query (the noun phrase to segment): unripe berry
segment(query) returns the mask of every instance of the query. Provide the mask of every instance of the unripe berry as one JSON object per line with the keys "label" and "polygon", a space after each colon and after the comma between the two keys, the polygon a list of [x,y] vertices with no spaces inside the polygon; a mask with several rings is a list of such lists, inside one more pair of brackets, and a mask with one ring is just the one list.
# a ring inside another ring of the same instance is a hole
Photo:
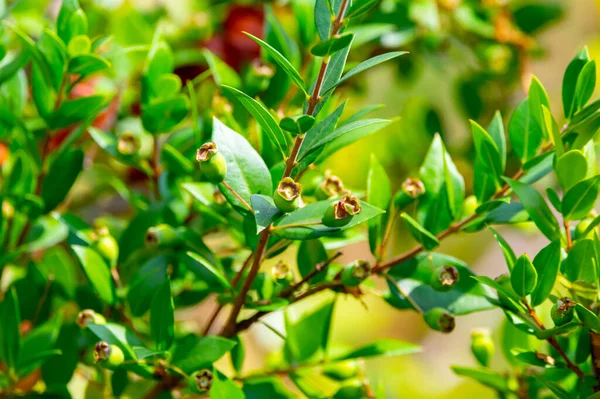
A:
{"label": "unripe berry", "polygon": [[431,286],[437,291],[442,291],[442,292],[451,290],[459,280],[460,276],[458,269],[454,266],[450,265],[442,265],[434,271],[432,275]]}
{"label": "unripe berry", "polygon": [[424,185],[422,181],[417,178],[413,178],[409,177],[403,182],[401,186],[401,190],[396,194],[394,200],[395,206],[399,209],[404,208],[410,204],[416,199],[425,194],[426,190]]}
{"label": "unripe berry", "polygon": [[576,304],[575,302],[566,297],[558,299],[556,303],[552,306],[551,311],[551,317],[553,321],[556,326],[560,326],[572,321]]}
{"label": "unripe berry", "polygon": [[257,58],[250,63],[246,69],[244,75],[245,91],[248,95],[253,96],[267,89],[274,74],[275,70],[269,65],[263,63]]}
{"label": "unripe berry", "polygon": [[467,217],[473,215],[475,212],[479,204],[477,199],[475,196],[471,195],[464,200],[463,205],[463,217]]}
{"label": "unripe berry", "polygon": [[493,357],[495,350],[494,344],[489,330],[485,329],[476,329],[471,334],[471,350],[473,354],[476,359],[482,366],[487,367],[489,366],[492,357]]}
{"label": "unripe berry", "polygon": [[197,389],[202,392],[207,391],[212,387],[213,379],[213,375],[211,371],[207,369],[204,369],[197,372],[194,377],[196,384]]}
{"label": "unripe berry", "polygon": [[271,272],[273,279],[277,284],[284,285],[289,285],[294,279],[292,271],[290,265],[286,262],[280,261],[272,268]]}
{"label": "unripe berry", "polygon": [[155,226],[148,229],[145,236],[145,242],[147,246],[152,246],[160,248],[166,248],[175,246],[181,242],[181,237],[177,233],[175,229],[171,226],[166,224],[162,224]]}
{"label": "unripe berry", "polygon": [[323,374],[332,379],[339,381],[344,381],[351,378],[356,377],[359,371],[359,366],[357,361],[353,360],[346,361],[340,362],[327,365],[322,368]]}
{"label": "unripe berry", "polygon": [[356,197],[350,194],[345,194],[342,199],[331,204],[326,211],[322,219],[323,224],[328,227],[342,227],[348,224],[356,214],[360,213],[362,209],[360,202]]}
{"label": "unripe berry", "polygon": [[133,133],[129,131],[125,131],[118,137],[117,146],[117,151],[121,154],[125,156],[131,156],[138,153],[141,148],[141,141],[139,137]]}
{"label": "unripe berry", "polygon": [[123,363],[124,359],[124,355],[122,351],[119,347],[115,345],[111,345],[104,341],[101,341],[96,344],[94,351],[94,359],[95,363],[100,363],[104,367],[111,369],[113,369],[119,366]]}
{"label": "unripe berry", "polygon": [[453,314],[449,312],[445,309],[440,307],[435,307],[424,313],[423,317],[428,326],[433,329],[445,333],[449,333],[453,331],[455,327],[455,318]]}
{"label": "unripe berry", "polygon": [[358,260],[351,263],[344,267],[341,276],[341,281],[343,285],[351,287],[353,286],[357,286],[368,277],[369,277],[372,271],[372,268],[370,263],[364,260]]}
{"label": "unripe berry", "polygon": [[115,267],[118,259],[119,251],[118,243],[106,227],[101,227],[96,230],[97,239],[94,243],[94,247],[99,254],[107,261],[110,267]]}
{"label": "unripe berry", "polygon": [[291,177],[287,177],[281,180],[273,196],[274,202],[278,209],[284,212],[288,213],[292,212],[298,208],[300,201],[302,190],[302,184],[295,182]]}
{"label": "unripe berry", "polygon": [[196,159],[200,164],[200,170],[207,179],[209,181],[215,184],[222,182],[226,176],[227,168],[227,163],[223,155],[218,152],[217,145],[213,142],[207,142],[198,149],[196,155]]}
{"label": "unripe berry", "polygon": [[344,192],[344,186],[342,181],[338,176],[332,175],[327,174],[316,189],[315,196],[318,200],[325,200],[329,198],[336,197],[340,195]]}
{"label": "unripe berry", "polygon": [[86,309],[79,312],[76,319],[76,324],[80,327],[84,329],[90,324],[106,324],[106,319],[101,315],[90,309]]}

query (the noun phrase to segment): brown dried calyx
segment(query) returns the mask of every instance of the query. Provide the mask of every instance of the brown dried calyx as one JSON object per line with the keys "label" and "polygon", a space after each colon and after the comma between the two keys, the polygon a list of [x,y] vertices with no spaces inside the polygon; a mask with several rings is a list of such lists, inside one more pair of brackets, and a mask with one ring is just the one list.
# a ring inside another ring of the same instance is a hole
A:
{"label": "brown dried calyx", "polygon": [[217,154],[217,145],[213,142],[208,142],[204,144],[199,148],[198,149],[196,153],[196,160],[199,162],[205,162],[209,160],[216,154]]}

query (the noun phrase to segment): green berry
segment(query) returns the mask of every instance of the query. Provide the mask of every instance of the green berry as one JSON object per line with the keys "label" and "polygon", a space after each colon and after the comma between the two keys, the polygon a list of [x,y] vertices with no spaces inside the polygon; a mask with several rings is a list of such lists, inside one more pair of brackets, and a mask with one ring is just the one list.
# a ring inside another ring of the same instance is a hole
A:
{"label": "green berry", "polygon": [[463,217],[467,217],[473,215],[475,212],[479,204],[477,199],[475,196],[471,195],[464,200],[463,205]]}
{"label": "green berry", "polygon": [[132,156],[136,154],[140,151],[141,147],[141,141],[139,137],[133,133],[129,131],[125,131],[119,135],[117,142],[117,151],[121,154],[125,156]]}
{"label": "green berry", "polygon": [[292,212],[298,208],[300,201],[302,190],[302,185],[296,182],[291,177],[287,177],[281,180],[273,196],[274,202],[278,209],[286,213]]}
{"label": "green berry", "polygon": [[208,391],[212,387],[213,379],[213,375],[211,371],[207,369],[203,369],[195,373],[194,378],[197,389],[201,392]]}
{"label": "green berry", "polygon": [[94,359],[95,363],[99,363],[103,366],[109,369],[113,369],[121,365],[124,360],[124,356],[123,352],[119,347],[115,345],[111,345],[104,341],[101,341],[96,344],[94,351]]}
{"label": "green berry", "polygon": [[487,367],[489,366],[492,357],[493,357],[495,350],[494,344],[489,330],[485,329],[479,329],[473,331],[471,335],[471,350],[476,359],[482,366]]}
{"label": "green berry", "polygon": [[453,314],[449,312],[445,309],[440,307],[436,307],[429,310],[430,311],[425,312],[423,316],[426,323],[434,330],[439,331],[445,333],[449,333],[453,331],[455,327],[455,318]]}
{"label": "green berry", "polygon": [[355,215],[361,212],[362,208],[360,203],[356,197],[350,194],[345,194],[342,199],[331,204],[326,211],[322,219],[323,224],[328,227],[342,227],[348,224]]}
{"label": "green berry", "polygon": [[227,163],[223,155],[218,151],[217,146],[214,142],[207,142],[198,149],[196,155],[196,159],[200,164],[201,171],[207,180],[215,184],[222,182],[226,176],[227,170]]}
{"label": "green berry", "polygon": [[118,243],[106,227],[102,227],[96,230],[97,239],[94,243],[94,247],[99,254],[106,260],[111,267],[115,267],[118,259],[119,251]]}
{"label": "green berry", "polygon": [[558,299],[556,303],[552,306],[551,311],[551,317],[553,321],[556,326],[561,326],[571,321],[572,321],[576,304],[575,302],[566,297]]}
{"label": "green berry", "polygon": [[443,265],[436,269],[432,275],[431,286],[437,291],[445,292],[451,290],[459,280],[460,276],[458,269],[454,266],[450,265]]}
{"label": "green berry", "polygon": [[79,312],[76,319],[76,323],[79,327],[83,328],[87,328],[88,324],[106,324],[106,319],[101,315],[90,309],[86,309]]}
{"label": "green berry", "polygon": [[180,243],[181,239],[176,230],[172,226],[165,224],[161,224],[156,226],[155,226],[148,229],[145,236],[145,242],[147,246],[151,246],[161,248],[167,248],[172,247]]}
{"label": "green berry", "polygon": [[325,178],[321,181],[315,192],[315,197],[319,200],[325,200],[331,198],[336,197],[340,195],[344,192],[344,186],[342,180],[338,177],[330,174],[326,174]]}
{"label": "green berry", "polygon": [[394,199],[394,203],[397,208],[400,209],[404,208],[409,205],[421,196],[425,194],[426,190],[424,184],[420,179],[416,178],[408,178],[402,183],[400,191],[395,195]]}
{"label": "green berry", "polygon": [[350,287],[357,286],[368,277],[369,277],[372,271],[371,263],[363,260],[358,260],[349,264],[342,269],[341,280],[342,284]]}

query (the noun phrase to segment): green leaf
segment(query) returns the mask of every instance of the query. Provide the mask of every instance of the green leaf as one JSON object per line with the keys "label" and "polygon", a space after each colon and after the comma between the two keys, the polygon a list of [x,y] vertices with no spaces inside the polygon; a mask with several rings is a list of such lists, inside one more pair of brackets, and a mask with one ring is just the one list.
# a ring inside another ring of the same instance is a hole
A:
{"label": "green leaf", "polygon": [[492,234],[497,241],[500,246],[502,251],[509,271],[513,270],[515,264],[517,260],[516,256],[513,250],[506,240],[495,230],[492,227],[488,226],[488,228],[492,233]]}
{"label": "green leaf", "polygon": [[510,390],[507,379],[501,374],[486,368],[474,368],[455,366],[451,366],[451,369],[458,375],[472,379],[484,385],[499,391],[502,392],[509,392]]}
{"label": "green leaf", "polygon": [[552,140],[555,148],[556,156],[561,157],[565,151],[560,131],[557,124],[550,111],[546,106],[542,105],[542,109],[544,118],[544,124],[546,131]]}
{"label": "green leaf", "polygon": [[83,76],[87,76],[103,71],[108,70],[112,68],[112,64],[104,58],[96,54],[80,54],[70,59],[68,65],[68,71],[72,74]]}
{"label": "green leaf", "polygon": [[379,0],[356,0],[352,2],[352,3],[349,9],[346,14],[348,18],[355,18],[367,12],[372,8],[376,6],[379,2]]}
{"label": "green leaf", "polygon": [[400,216],[406,223],[408,228],[412,235],[418,242],[422,244],[425,249],[430,250],[439,246],[439,241],[433,234],[428,231],[415,220],[408,215],[407,213],[403,212]]}
{"label": "green leaf", "polygon": [[297,86],[297,87],[301,89],[306,96],[310,96],[307,90],[304,82],[297,70],[294,67],[282,54],[270,45],[262,40],[246,32],[244,33],[255,41],[283,70]]}
{"label": "green leaf", "polygon": [[588,62],[590,59],[587,47],[583,47],[573,59],[568,66],[565,71],[562,84],[562,98],[564,114],[566,119],[570,119],[577,110],[575,105],[576,91],[576,86],[581,72],[583,68]]}
{"label": "green leaf", "polygon": [[368,130],[377,131],[383,128],[391,123],[391,121],[383,119],[368,119],[349,123],[351,124],[344,125],[326,134],[318,136],[314,134],[308,135],[312,132],[312,128],[307,134],[298,155],[298,160],[300,161],[313,151],[314,151],[341,136],[348,134],[352,134],[354,131],[368,129]]}
{"label": "green leaf", "polygon": [[295,399],[298,397],[291,392],[290,392],[280,378],[272,377],[265,377],[261,378],[256,378],[250,379],[244,382],[243,388],[245,399],[262,399],[266,398],[273,399]]}
{"label": "green leaf", "polygon": [[533,158],[541,147],[544,136],[541,125],[535,123],[535,119],[531,114],[529,103],[530,100],[526,99],[514,110],[508,126],[508,131],[513,150],[518,156],[522,163],[524,163]]}
{"label": "green leaf", "polygon": [[45,205],[45,212],[50,212],[60,204],[66,197],[77,178],[83,167],[83,161],[84,155],[82,149],[72,149],[65,152],[58,158],[54,160],[50,166],[49,170],[44,179],[41,195]]}
{"label": "green leaf", "polygon": [[378,357],[399,356],[421,352],[421,346],[410,343],[391,339],[379,339],[372,342],[363,347],[336,356],[335,359],[337,361],[362,358]]}
{"label": "green leaf", "polygon": [[19,302],[14,289],[10,288],[6,293],[3,301],[0,305],[0,324],[3,326],[0,329],[0,359],[8,366],[9,370],[15,370],[21,347],[21,338],[19,328],[21,321],[19,309]]}
{"label": "green leaf", "polygon": [[160,100],[147,104],[142,104],[142,124],[147,131],[153,134],[168,133],[176,126],[187,117],[190,107],[189,99],[184,95],[177,95],[179,96]]}
{"label": "green leaf", "polygon": [[232,288],[229,282],[222,272],[198,254],[188,251],[181,258],[186,267],[194,273],[198,278],[211,284],[217,284],[226,289],[232,289]]}
{"label": "green leaf", "polygon": [[[318,264],[322,263],[328,260],[327,252],[321,240],[316,239],[312,240],[305,240],[300,242],[297,255],[297,261],[298,269],[302,277],[304,277],[314,270]],[[321,282],[325,279],[327,272],[321,272],[308,281],[313,284]]]}
{"label": "green leaf", "polygon": [[223,85],[222,87],[233,94],[242,104],[261,126],[275,146],[280,150],[281,154],[285,157],[287,152],[287,142],[286,137],[273,116],[263,105],[246,94],[232,87]]}
{"label": "green leaf", "polygon": [[220,372],[216,369],[213,369],[213,381],[211,387],[209,391],[209,395],[210,399],[245,399],[244,393],[240,387],[233,381]]}
{"label": "green leaf", "polygon": [[528,185],[508,178],[503,178],[510,186],[520,200],[522,205],[527,211],[533,221],[543,234],[551,240],[560,239],[560,228],[557,221],[546,203],[542,197],[535,189]]}
{"label": "green leaf", "polygon": [[61,351],[54,348],[60,329],[62,321],[61,317],[57,317],[52,319],[44,324],[37,327],[24,337],[18,358],[17,371],[20,376],[24,376],[28,374],[38,367],[51,356],[60,355]]}
{"label": "green leaf", "polygon": [[117,345],[123,352],[126,360],[135,360],[136,356],[133,347],[141,347],[145,345],[135,336],[135,334],[123,326],[111,323],[107,323],[105,324],[88,324],[87,328],[100,340],[104,341],[112,345]]}
{"label": "green leaf", "polygon": [[[367,177],[367,187],[366,198],[367,202],[381,209],[388,209],[392,198],[392,193],[391,182],[385,170],[373,153],[371,155],[369,170]],[[386,230],[387,218],[382,215],[368,221],[369,243],[371,251],[375,256],[379,256],[379,248]]]}
{"label": "green leaf", "polygon": [[[213,140],[227,161],[227,172],[225,180],[247,203],[251,202],[251,194],[257,194],[272,195],[273,189],[269,171],[261,157],[245,138],[225,125],[215,117],[213,120]],[[218,184],[222,193],[235,209],[244,214],[248,213],[248,209],[222,184]]]}
{"label": "green leaf", "polygon": [[332,112],[328,116],[318,123],[315,124],[312,128],[307,131],[298,154],[298,158],[300,158],[304,152],[309,153],[304,148],[312,142],[317,142],[324,136],[330,135],[334,130],[346,106],[346,101],[340,105]]}
{"label": "green leaf", "polygon": [[526,254],[519,257],[511,273],[511,284],[516,294],[520,297],[524,297],[533,292],[537,284],[537,272],[534,266]]}
{"label": "green leaf", "polygon": [[596,83],[596,65],[595,60],[591,60],[586,63],[578,77],[575,93],[575,101],[574,106],[578,109],[582,109],[587,103],[591,97],[594,91]]}
{"label": "green leaf", "polygon": [[544,120],[542,110],[542,106],[544,106],[550,110],[549,100],[548,96],[543,86],[536,76],[532,76],[532,78],[529,89],[528,97],[529,111],[529,115],[540,129],[544,126]]}
{"label": "green leaf", "polygon": [[462,212],[464,198],[465,194],[464,181],[453,162],[444,145],[440,136],[436,134],[431,144],[419,171],[419,176],[425,187],[426,191],[424,195],[419,198],[417,213],[417,219],[425,229],[435,234],[447,228]]}
{"label": "green leaf", "polygon": [[595,313],[588,309],[584,306],[578,303],[575,307],[576,312],[579,318],[584,324],[588,328],[596,333],[600,333],[600,319]]}
{"label": "green leaf", "polygon": [[169,349],[174,339],[174,306],[171,291],[171,284],[169,279],[166,279],[162,286],[156,292],[151,304],[150,315],[150,323],[151,335],[158,351],[165,351]]}
{"label": "green leaf", "polygon": [[323,94],[329,93],[333,89],[342,84],[351,78],[369,69],[382,63],[393,59],[409,53],[405,51],[398,51],[396,52],[391,52],[379,55],[362,62],[342,76],[341,79],[336,82],[334,82],[329,86],[324,86],[323,90]]}
{"label": "green leaf", "polygon": [[533,264],[537,273],[537,284],[534,290],[531,294],[531,305],[535,307],[541,305],[549,296],[555,284],[562,259],[561,250],[561,244],[558,240],[552,242],[541,250],[533,259]]}
{"label": "green leaf", "polygon": [[199,337],[193,335],[189,335],[184,338],[176,342],[175,347],[172,352],[171,364],[178,367],[184,372],[190,374],[203,368],[208,367],[227,353],[235,346],[235,342],[231,340],[214,336]]}
{"label": "green leaf", "polygon": [[[465,263],[453,257],[444,254],[432,252],[424,252],[390,269],[389,274],[407,295],[425,312],[436,307],[442,307],[456,315],[461,315],[492,308],[492,304],[487,299],[493,295],[491,290],[472,278],[474,274]],[[431,279],[432,271],[444,265],[450,265],[456,267],[460,276],[459,280],[451,290],[446,292],[440,292],[431,287]],[[412,305],[397,289],[394,285],[388,284],[390,294],[383,298],[392,306],[399,309],[413,309]]]}
{"label": "green leaf", "polygon": [[544,385],[554,394],[555,394],[558,399],[572,399],[571,395],[563,388],[559,385],[554,382],[547,379],[541,376],[535,375],[537,376],[533,376]]}
{"label": "green leaf", "polygon": [[291,360],[298,362],[305,361],[319,355],[324,357],[327,353],[332,316],[335,303],[335,296],[322,301],[317,305],[297,312],[296,308],[288,308],[285,313],[286,340],[284,344],[284,353],[288,355]]}
{"label": "green leaf", "polygon": [[[321,40],[326,40],[329,36],[330,28],[333,17],[337,11],[332,10],[332,0],[316,0],[314,7],[314,18],[317,29],[318,34]],[[333,0],[334,7],[337,9],[341,3],[339,0]]]}
{"label": "green leaf", "polygon": [[295,115],[297,116],[286,117],[282,119],[279,125],[282,129],[291,133],[293,136],[305,133],[314,125],[315,121],[314,117],[305,114]]}
{"label": "green leaf", "polygon": [[594,177],[581,181],[568,190],[564,196],[562,203],[562,213],[566,220],[579,220],[585,218],[592,209],[593,209],[597,199],[600,187],[600,176],[594,176]]}
{"label": "green leaf", "polygon": [[148,260],[137,272],[133,277],[129,286],[129,290],[127,294],[127,301],[130,307],[132,315],[136,317],[142,316],[150,307],[154,296],[158,289],[164,285],[167,280],[167,269],[169,261],[166,255],[161,255]]}
{"label": "green leaf", "polygon": [[[334,200],[333,199],[312,203],[291,213],[286,215],[274,223],[275,229],[272,231],[274,235],[294,240],[302,240],[318,238],[323,236],[335,234],[342,230],[346,230],[377,216],[383,213],[384,211],[371,205],[361,201],[362,210],[359,214],[355,215],[349,223],[341,228],[333,227],[327,227],[323,225],[316,225],[298,226],[298,224],[310,224],[321,221],[327,209]],[[287,225],[293,225],[286,228]]]}
{"label": "green leaf", "polygon": [[[500,179],[503,173],[502,159],[495,143],[491,136],[478,124],[475,121],[471,121],[471,125],[476,152],[476,158],[475,169],[476,177],[475,186],[479,186],[475,190],[477,198],[480,202],[484,202],[494,195],[501,186]],[[482,181],[487,183],[482,186],[477,184]]]}
{"label": "green leaf", "polygon": [[351,45],[354,35],[351,33],[344,33],[346,34],[339,35],[329,38],[318,43],[311,48],[311,54],[315,56],[321,57],[325,57],[330,56],[343,49]]}
{"label": "green leaf", "polygon": [[71,246],[78,259],[85,273],[95,290],[103,301],[112,305],[115,299],[114,288],[110,271],[109,266],[100,254],[91,248],[78,245]]}
{"label": "green leaf", "polygon": [[283,215],[283,214],[274,204],[273,198],[267,196],[255,194],[251,196],[251,204],[254,211],[254,217],[256,222],[257,228],[257,234],[265,229],[279,217]]}
{"label": "green leaf", "polygon": [[75,123],[81,122],[97,114],[109,104],[111,98],[104,95],[92,95],[92,96],[76,98],[77,99],[63,101],[58,109],[46,118],[48,125],[53,129],[57,129],[67,127]]}
{"label": "green leaf", "polygon": [[571,282],[582,280],[592,283],[594,283],[594,279],[590,279],[589,277],[592,272],[595,255],[595,251],[593,241],[590,239],[583,239],[581,240],[577,240],[571,249],[566,259],[562,262],[561,269],[562,274]]}
{"label": "green leaf", "polygon": [[577,183],[586,177],[587,171],[587,161],[582,151],[576,150],[570,150],[557,159],[554,167],[558,180],[561,186],[565,191],[568,190]]}

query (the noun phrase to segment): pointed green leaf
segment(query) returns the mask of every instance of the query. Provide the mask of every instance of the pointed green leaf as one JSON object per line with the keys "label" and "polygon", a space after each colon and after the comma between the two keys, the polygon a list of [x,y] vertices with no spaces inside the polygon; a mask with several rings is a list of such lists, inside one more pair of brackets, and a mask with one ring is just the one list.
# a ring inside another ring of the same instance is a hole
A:
{"label": "pointed green leaf", "polygon": [[541,250],[533,259],[533,264],[536,270],[537,276],[537,284],[534,290],[531,294],[531,305],[535,307],[541,305],[549,296],[555,284],[562,259],[561,250],[561,244],[558,240],[552,242]]}
{"label": "pointed green leaf", "polygon": [[82,267],[90,282],[102,300],[111,305],[113,304],[115,299],[114,288],[109,266],[101,255],[92,248],[78,245],[72,245],[71,247],[78,259]]}
{"label": "pointed green leaf", "polygon": [[514,111],[509,122],[508,131],[513,150],[521,160],[524,163],[533,158],[537,153],[541,146],[544,135],[540,125],[535,123],[530,111],[529,100],[525,99]]}
{"label": "pointed green leaf", "polygon": [[579,220],[585,218],[594,207],[597,199],[600,187],[600,176],[595,176],[591,178],[581,181],[568,190],[564,196],[562,203],[562,212],[564,217],[568,220]]}
{"label": "pointed green leaf", "polygon": [[535,289],[537,282],[537,273],[535,268],[526,254],[519,257],[511,273],[511,284],[516,294],[522,297],[524,297],[529,294]]}
{"label": "pointed green leaf", "polygon": [[158,351],[165,351],[169,349],[174,339],[174,306],[171,291],[171,284],[169,279],[166,279],[162,286],[156,292],[151,304],[150,313],[150,323],[151,335]]}
{"label": "pointed green leaf", "polygon": [[401,217],[406,223],[410,231],[413,236],[418,242],[422,244],[425,249],[430,250],[439,246],[439,241],[433,234],[428,231],[415,220],[406,213],[402,213]]}
{"label": "pointed green leaf", "polygon": [[577,110],[575,106],[576,86],[581,71],[590,59],[589,53],[587,47],[584,47],[572,60],[565,71],[562,84],[562,98],[564,114],[566,119],[570,119],[571,117]]}

